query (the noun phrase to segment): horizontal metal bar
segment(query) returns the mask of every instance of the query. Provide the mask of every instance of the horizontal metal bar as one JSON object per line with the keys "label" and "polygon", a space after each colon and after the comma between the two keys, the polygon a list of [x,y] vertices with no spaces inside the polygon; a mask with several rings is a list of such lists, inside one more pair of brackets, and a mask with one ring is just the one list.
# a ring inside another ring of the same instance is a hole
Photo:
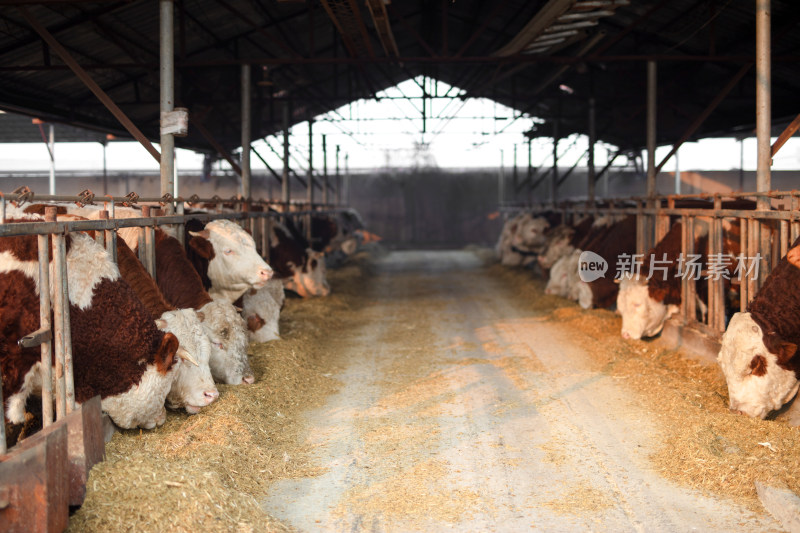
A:
{"label": "horizontal metal bar", "polygon": [[24,336],[18,341],[18,345],[25,348],[35,347],[52,340],[52,332],[49,326],[38,329],[30,334]]}

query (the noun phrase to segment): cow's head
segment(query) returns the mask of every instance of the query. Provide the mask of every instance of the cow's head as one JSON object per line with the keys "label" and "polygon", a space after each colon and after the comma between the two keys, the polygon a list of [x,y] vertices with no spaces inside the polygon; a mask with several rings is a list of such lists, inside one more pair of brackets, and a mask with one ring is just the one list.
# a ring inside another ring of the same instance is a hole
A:
{"label": "cow's head", "polygon": [[201,325],[201,319],[205,318],[202,313],[197,313],[192,308],[164,312],[155,324],[163,331],[171,332],[178,338],[181,348],[190,354],[195,363],[183,362],[178,366],[172,386],[166,400],[168,407],[175,409],[184,408],[190,414],[196,414],[203,407],[213,402],[219,394],[213,380],[209,365],[210,349],[210,342]]}
{"label": "cow's head", "polygon": [[734,314],[722,338],[721,348],[717,360],[725,376],[728,388],[730,409],[753,417],[764,418],[773,410],[778,409],[794,397],[800,384],[794,371],[785,369],[786,365],[795,354],[797,345],[775,338],[771,338],[772,352],[766,346],[762,329],[748,312],[740,312]]}
{"label": "cow's head", "polygon": [[666,305],[661,301],[657,301],[649,295],[647,282],[638,275],[631,272],[624,272],[619,281],[619,291],[617,297],[617,311],[622,317],[622,326],[621,333],[623,338],[636,340],[657,335],[661,331],[666,320],[677,312],[678,308],[674,305]]}
{"label": "cow's head", "polygon": [[215,300],[203,306],[201,310],[205,318],[201,324],[211,343],[211,351],[209,364],[213,377],[217,382],[234,385],[254,383],[255,379],[250,366],[247,354],[248,341],[245,322],[234,306],[225,300]]}
{"label": "cow's head", "polygon": [[570,281],[569,270],[572,266],[577,269],[578,265],[576,260],[573,260],[572,255],[567,255],[556,261],[550,270],[550,275],[545,290],[546,294],[564,297],[568,296]]}
{"label": "cow's head", "polygon": [[537,260],[540,266],[545,269],[552,268],[556,261],[572,252],[573,248],[570,243],[571,239],[571,234],[562,234],[550,241],[543,253],[538,256]]}
{"label": "cow's head", "polygon": [[193,237],[188,244],[193,250],[208,261],[208,270],[207,274],[212,286],[209,292],[213,297],[225,298],[232,302],[239,298],[246,290],[263,286],[273,275],[272,270],[260,256],[257,251],[252,236],[234,222],[227,220],[216,220],[208,223],[202,231],[190,232]]}
{"label": "cow's head", "polygon": [[316,252],[309,248],[306,251],[302,265],[298,265],[290,264],[292,275],[284,280],[284,285],[286,289],[293,291],[304,298],[318,296],[327,296],[330,292],[330,287],[326,279],[326,270],[324,254],[320,252]]}
{"label": "cow's head", "polygon": [[537,252],[541,251],[546,242],[545,230],[550,226],[547,220],[541,217],[534,218],[530,215],[526,215],[517,223],[517,227],[512,237],[511,245],[526,251]]}

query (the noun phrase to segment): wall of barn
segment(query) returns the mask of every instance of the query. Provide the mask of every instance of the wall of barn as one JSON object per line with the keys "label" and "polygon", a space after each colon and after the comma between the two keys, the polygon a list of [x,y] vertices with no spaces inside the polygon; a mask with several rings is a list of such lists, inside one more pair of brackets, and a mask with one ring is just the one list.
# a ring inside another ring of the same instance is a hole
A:
{"label": "wall of barn", "polygon": [[[386,244],[395,247],[459,247],[469,244],[494,245],[503,220],[496,216],[498,202],[498,169],[459,171],[431,168],[409,170],[355,171],[350,178],[350,204],[360,212],[370,231],[382,236]],[[681,192],[685,194],[700,192],[728,192],[732,190],[755,191],[755,172],[725,171],[681,172]],[[239,191],[240,179],[232,172],[215,172],[205,179],[195,173],[180,174],[180,192],[185,195],[196,194],[202,197],[220,196],[228,199]],[[114,172],[108,176],[108,193],[122,196],[133,190],[141,196],[158,196],[160,188],[159,174],[151,172]],[[645,192],[645,177],[628,169],[619,169],[600,179],[596,189],[598,198],[609,197],[643,196]],[[100,196],[103,190],[102,174],[61,171],[56,173],[58,194],[73,195],[88,188]],[[0,173],[0,191],[7,194],[23,184],[40,193],[46,193],[48,180],[47,172],[33,173]],[[512,169],[505,168],[507,201],[550,200],[549,179],[544,180],[532,193],[525,189],[515,196],[512,192]],[[280,184],[273,177],[255,170],[252,181],[253,196],[257,198],[277,198],[280,194]],[[584,170],[576,170],[559,189],[559,198],[585,197],[586,175]],[[800,179],[800,171],[779,171],[772,174],[773,189],[793,190]],[[657,180],[658,191],[663,194],[674,193],[674,173],[661,173]],[[306,193],[301,184],[293,180],[292,199],[305,199]],[[322,197],[318,189],[314,196],[318,202]],[[519,172],[520,180],[527,169],[521,168]]]}

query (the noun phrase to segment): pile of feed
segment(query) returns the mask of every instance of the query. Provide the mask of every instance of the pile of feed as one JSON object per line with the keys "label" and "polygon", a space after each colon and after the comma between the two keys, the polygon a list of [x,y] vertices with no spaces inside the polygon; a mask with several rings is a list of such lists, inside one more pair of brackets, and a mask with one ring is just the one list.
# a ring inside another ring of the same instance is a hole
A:
{"label": "pile of feed", "polygon": [[280,318],[281,340],[251,346],[250,362],[256,378],[256,384],[235,386],[219,385],[220,398],[195,416],[170,410],[164,427],[148,431],[130,430],[117,433],[106,447],[106,459],[91,470],[85,503],[70,519],[69,532],[145,531],[225,532],[232,531],[283,531],[289,528],[262,510],[258,503],[272,481],[283,478],[314,475],[317,469],[307,463],[309,450],[298,445],[298,417],[302,411],[318,405],[339,386],[330,376],[335,370],[328,355],[331,345],[330,331],[342,338],[354,329],[353,316],[359,301],[355,296],[366,272],[362,262],[356,261],[345,268],[328,273],[333,292],[328,298],[304,300],[288,297]]}
{"label": "pile of feed", "polygon": [[762,420],[731,414],[728,409],[728,394],[724,376],[716,365],[703,363],[680,350],[667,349],[659,340],[626,340],[621,337],[621,318],[610,310],[584,310],[568,300],[542,294],[544,282],[529,271],[492,266],[491,273],[517,292],[529,308],[575,333],[574,341],[580,344],[593,359],[597,369],[623,380],[655,417],[662,432],[661,447],[650,456],[654,466],[664,477],[687,486],[720,496],[731,497],[752,509],[763,509],[756,494],[755,481],[784,485],[800,495],[800,428],[788,426],[783,420]]}

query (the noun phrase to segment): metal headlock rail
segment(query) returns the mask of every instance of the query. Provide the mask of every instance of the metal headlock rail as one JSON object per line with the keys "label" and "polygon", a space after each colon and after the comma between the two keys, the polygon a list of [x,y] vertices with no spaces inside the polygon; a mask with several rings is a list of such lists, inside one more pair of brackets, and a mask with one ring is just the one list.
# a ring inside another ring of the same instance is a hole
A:
{"label": "metal headlock rail", "polygon": [[[744,312],[768,275],[800,235],[800,190],[742,193],[669,195],[665,196],[599,199],[594,202],[584,201],[567,201],[526,205],[508,203],[501,205],[500,210],[507,218],[510,213],[529,212],[533,214],[556,212],[562,214],[562,222],[570,223],[576,215],[633,215],[637,216],[636,255],[641,260],[668,233],[672,217],[678,217],[682,225],[681,252],[685,259],[703,251],[695,251],[695,226],[698,221],[709,224],[707,257],[723,262],[749,260],[749,276],[739,273],[739,280],[730,275],[731,284],[739,286],[739,310]],[[682,324],[694,326],[713,337],[719,337],[726,329],[724,279],[728,275],[706,269],[705,273],[708,284],[707,317],[698,321],[696,317],[696,277],[681,276],[682,303],[680,313]],[[723,221],[729,221],[738,224],[740,253],[735,258],[723,250]],[[766,198],[772,204],[770,210],[731,208],[722,208],[723,200],[754,200]],[[696,207],[675,207],[682,200],[709,200],[708,208]],[[732,267],[736,263],[726,263]]]}
{"label": "metal headlock rail", "polygon": [[[40,328],[22,338],[18,343],[23,347],[41,346],[42,398],[43,428],[54,423],[53,404],[55,400],[55,420],[60,420],[75,409],[74,386],[70,329],[65,236],[71,232],[95,231],[95,238],[116,263],[117,229],[139,227],[139,258],[151,276],[155,277],[155,229],[160,226],[175,225],[179,239],[183,245],[184,225],[191,220],[207,222],[222,219],[234,220],[253,235],[258,253],[269,262],[269,237],[274,219],[304,217],[307,221],[306,232],[310,242],[310,217],[315,214],[327,214],[348,211],[345,207],[328,204],[313,204],[297,201],[248,200],[237,197],[223,199],[217,196],[207,199],[192,196],[186,199],[167,194],[163,197],[143,198],[134,193],[121,197],[107,196],[97,197],[88,189],[75,196],[34,194],[27,186],[10,193],[0,193],[0,237],[38,235],[39,287],[51,287],[50,291],[40,290]],[[46,208],[44,221],[6,223],[7,201],[18,207],[34,203],[73,202],[80,207],[102,203],[104,207],[99,213],[100,220],[57,220],[56,207]],[[126,207],[141,206],[142,216],[134,218],[115,218],[116,203]],[[0,455],[6,454],[5,407],[4,402],[0,412]],[[217,212],[184,212],[187,206],[191,209],[214,207]],[[51,360],[55,358],[55,397],[53,396]],[[52,239],[53,276],[50,280],[49,257]],[[163,214],[164,206],[176,214]],[[0,379],[0,398],[2,398],[2,383]],[[54,319],[51,325],[51,303]],[[251,210],[257,206],[264,210]]]}

